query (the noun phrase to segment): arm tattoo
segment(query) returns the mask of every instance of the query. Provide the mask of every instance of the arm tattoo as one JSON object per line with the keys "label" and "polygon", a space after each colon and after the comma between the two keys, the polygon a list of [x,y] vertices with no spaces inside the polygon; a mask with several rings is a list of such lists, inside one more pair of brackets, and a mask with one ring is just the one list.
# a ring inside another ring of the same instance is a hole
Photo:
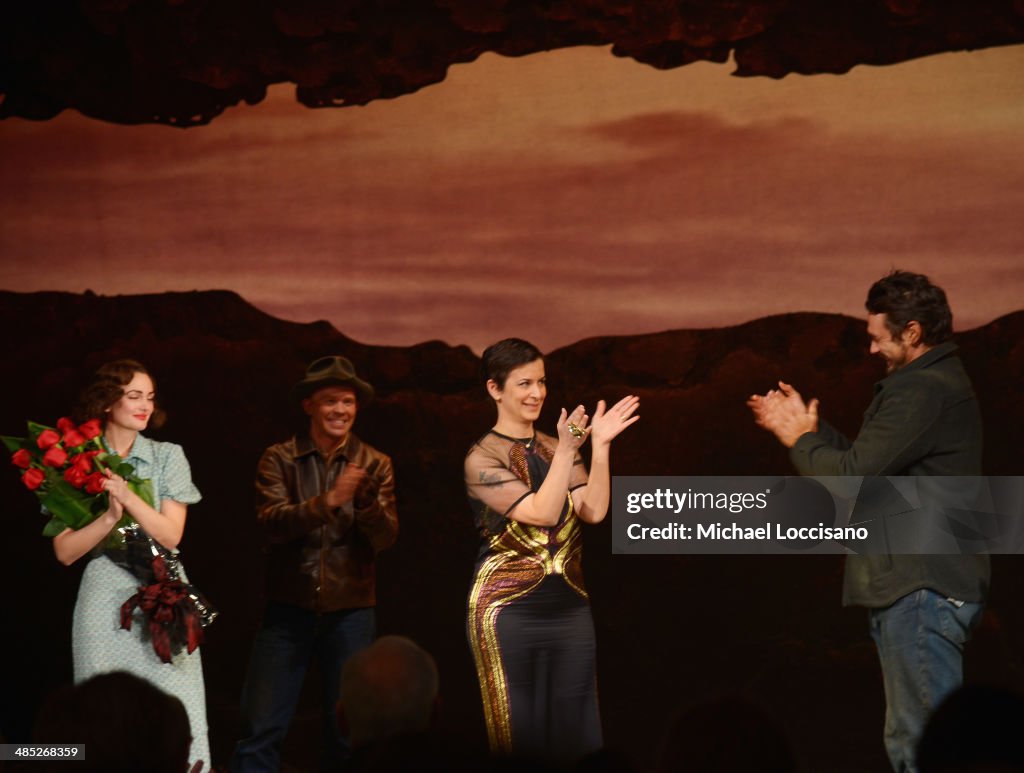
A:
{"label": "arm tattoo", "polygon": [[482,484],[493,487],[499,487],[503,486],[505,481],[503,479],[498,473],[493,473],[489,474],[485,471],[481,471],[479,475],[479,482]]}

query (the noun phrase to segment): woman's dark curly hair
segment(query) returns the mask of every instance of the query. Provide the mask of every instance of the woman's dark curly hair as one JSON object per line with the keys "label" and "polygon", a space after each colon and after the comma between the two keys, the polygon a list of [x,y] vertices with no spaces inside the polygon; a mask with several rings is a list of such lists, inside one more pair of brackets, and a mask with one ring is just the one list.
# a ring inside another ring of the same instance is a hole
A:
{"label": "woman's dark curly hair", "polygon": [[[129,359],[122,359],[106,363],[95,372],[92,379],[80,395],[77,407],[74,413],[75,420],[80,423],[92,419],[100,419],[105,424],[108,410],[125,395],[125,387],[129,384],[136,373],[142,373],[152,377],[146,367],[137,361]],[[151,429],[157,429],[162,426],[166,419],[166,413],[156,404],[148,425]]]}

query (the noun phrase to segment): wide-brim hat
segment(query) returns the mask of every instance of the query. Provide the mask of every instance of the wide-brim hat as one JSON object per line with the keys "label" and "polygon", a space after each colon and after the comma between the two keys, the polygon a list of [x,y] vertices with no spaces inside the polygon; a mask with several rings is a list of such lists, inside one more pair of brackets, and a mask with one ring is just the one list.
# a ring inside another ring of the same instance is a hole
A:
{"label": "wide-brim hat", "polygon": [[372,385],[357,376],[353,365],[347,358],[340,356],[324,356],[310,363],[303,379],[293,386],[291,394],[294,400],[303,400],[319,389],[329,386],[350,386],[361,399],[365,401],[373,398],[374,392]]}

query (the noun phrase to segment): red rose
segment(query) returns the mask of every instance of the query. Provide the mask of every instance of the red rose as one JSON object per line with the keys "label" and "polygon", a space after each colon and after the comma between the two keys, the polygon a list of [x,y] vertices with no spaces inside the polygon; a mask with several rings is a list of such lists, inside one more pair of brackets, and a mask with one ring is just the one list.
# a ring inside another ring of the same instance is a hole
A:
{"label": "red rose", "polygon": [[86,492],[90,494],[98,494],[103,492],[103,486],[106,476],[99,471],[88,476],[85,485]]}
{"label": "red rose", "polygon": [[102,427],[99,419],[93,419],[84,423],[78,427],[78,431],[88,440],[92,440],[100,435],[102,431]]}
{"label": "red rose", "polygon": [[57,427],[61,432],[65,433],[71,430],[75,430],[76,428],[75,424],[70,418],[66,417],[62,417],[56,422]]}
{"label": "red rose", "polygon": [[60,441],[60,435],[55,431],[51,429],[46,429],[41,432],[37,438],[37,445],[41,450],[45,450],[56,444]]}
{"label": "red rose", "polygon": [[32,457],[28,450],[23,448],[14,453],[11,460],[13,464],[23,469],[28,469],[31,465]]}
{"label": "red rose", "polygon": [[30,468],[22,475],[22,481],[26,487],[32,490],[38,489],[45,479],[45,473],[41,470],[37,468]]}
{"label": "red rose", "polygon": [[86,438],[82,435],[73,427],[69,430],[65,430],[62,441],[67,448],[72,448],[80,446],[86,442]]}
{"label": "red rose", "polygon": [[53,467],[61,467],[67,461],[68,455],[59,445],[54,445],[45,452],[42,460],[44,464]]}
{"label": "red rose", "polygon": [[87,475],[93,472],[94,466],[92,459],[100,452],[96,451],[80,453],[71,458],[71,465],[82,472]]}
{"label": "red rose", "polygon": [[71,466],[64,472],[63,479],[76,488],[82,488],[86,482],[88,477],[88,474],[77,467]]}

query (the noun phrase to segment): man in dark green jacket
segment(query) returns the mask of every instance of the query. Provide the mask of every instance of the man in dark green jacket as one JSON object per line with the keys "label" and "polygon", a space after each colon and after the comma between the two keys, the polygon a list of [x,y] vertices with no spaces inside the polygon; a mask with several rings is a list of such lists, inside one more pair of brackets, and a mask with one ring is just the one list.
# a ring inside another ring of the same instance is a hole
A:
{"label": "man in dark green jacket", "polygon": [[[871,352],[885,359],[888,376],[878,383],[858,435],[852,442],[818,417],[818,400],[805,401],[789,384],[748,401],[758,424],[773,432],[790,450],[790,459],[801,474],[819,476],[980,476],[982,449],[981,420],[975,395],[952,342],[952,317],[944,292],[921,275],[896,271],[873,284],[866,301]],[[917,771],[913,751],[929,714],[962,682],[962,649],[982,612],[991,576],[986,555],[882,555],[848,555],[844,575],[843,602],[869,608],[871,631],[880,655],[886,698],[885,746],[895,771]]]}

